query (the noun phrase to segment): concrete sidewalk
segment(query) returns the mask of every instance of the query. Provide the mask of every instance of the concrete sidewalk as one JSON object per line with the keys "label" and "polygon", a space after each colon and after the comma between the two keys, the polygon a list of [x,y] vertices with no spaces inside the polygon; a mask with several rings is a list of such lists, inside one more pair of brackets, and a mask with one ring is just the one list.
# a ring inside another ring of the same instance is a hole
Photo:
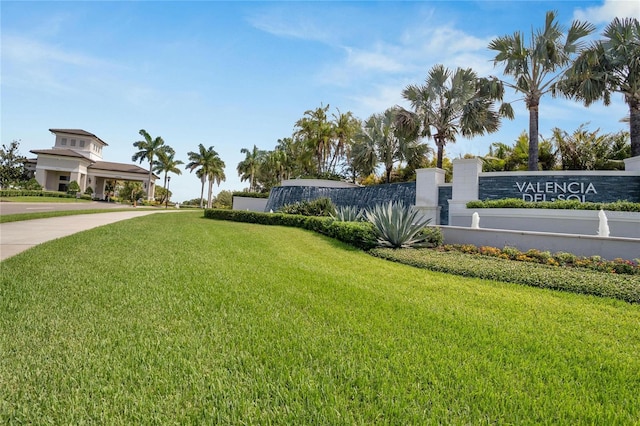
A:
{"label": "concrete sidewalk", "polygon": [[143,210],[134,210],[130,211],[75,215],[31,220],[4,223],[0,223],[0,261],[6,259],[41,243],[93,228],[124,220],[156,213],[164,213],[163,211]]}

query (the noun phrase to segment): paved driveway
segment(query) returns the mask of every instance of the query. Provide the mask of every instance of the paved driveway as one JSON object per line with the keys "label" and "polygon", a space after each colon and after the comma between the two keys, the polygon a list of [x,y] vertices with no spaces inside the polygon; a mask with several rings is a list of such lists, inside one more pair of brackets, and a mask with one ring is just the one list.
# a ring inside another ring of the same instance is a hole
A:
{"label": "paved driveway", "polygon": [[[85,214],[14,222],[0,223],[0,261],[6,259],[41,243],[73,234],[82,231],[135,217],[164,212],[163,210],[140,209],[131,208],[131,211],[113,212],[90,214]],[[169,210],[165,212],[177,212],[176,210]]]}
{"label": "paved driveway", "polygon": [[121,204],[94,201],[92,202],[81,202],[59,203],[36,203],[6,202],[0,202],[0,215],[5,215],[23,213],[30,213],[46,211],[72,210],[93,209],[124,208],[129,207],[133,209],[133,207]]}

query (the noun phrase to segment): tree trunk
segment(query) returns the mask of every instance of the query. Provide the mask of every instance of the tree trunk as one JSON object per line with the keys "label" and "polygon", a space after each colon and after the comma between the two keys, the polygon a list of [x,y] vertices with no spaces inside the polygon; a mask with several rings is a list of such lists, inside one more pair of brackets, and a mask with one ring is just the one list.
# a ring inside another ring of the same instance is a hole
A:
{"label": "tree trunk", "polygon": [[213,180],[209,180],[208,193],[207,208],[211,208],[212,206],[212,196]]}
{"label": "tree trunk", "polygon": [[201,189],[200,204],[200,208],[203,208],[204,206],[204,201],[203,197],[204,191],[205,181],[207,181],[203,179],[202,181],[201,179]]}
{"label": "tree trunk", "polygon": [[435,139],[437,147],[437,160],[436,167],[442,169],[443,165],[443,161],[444,141],[438,136],[436,136]]}
{"label": "tree trunk", "polygon": [[630,131],[631,153],[631,157],[640,156],[640,101],[634,99],[630,99],[629,103],[630,113]]}
{"label": "tree trunk", "polygon": [[528,170],[531,171],[538,171],[538,137],[539,139],[538,130],[539,106],[539,100],[535,99],[530,101],[527,106],[529,110],[529,147]]}

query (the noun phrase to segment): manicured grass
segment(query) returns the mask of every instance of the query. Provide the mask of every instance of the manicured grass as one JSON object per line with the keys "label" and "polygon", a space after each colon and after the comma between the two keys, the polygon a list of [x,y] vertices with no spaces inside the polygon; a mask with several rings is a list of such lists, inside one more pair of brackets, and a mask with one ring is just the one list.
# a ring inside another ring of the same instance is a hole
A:
{"label": "manicured grass", "polygon": [[49,211],[29,213],[10,214],[6,215],[0,215],[0,223],[20,221],[53,217],[66,216],[85,214],[101,213],[123,211],[131,211],[131,207],[125,207],[121,208],[97,209],[62,210],[56,211]]}
{"label": "manicured grass", "polygon": [[39,203],[87,203],[92,201],[77,198],[55,197],[50,197],[44,196],[40,197],[32,196],[16,196],[14,197],[4,197],[0,198],[0,201],[5,202],[16,202]]}
{"label": "manicured grass", "polygon": [[219,424],[632,424],[640,422],[640,306],[619,301],[441,274],[378,259],[317,234],[298,229],[201,219],[201,211],[176,215],[152,215],[114,224],[44,244],[1,263],[0,314],[0,423]]}

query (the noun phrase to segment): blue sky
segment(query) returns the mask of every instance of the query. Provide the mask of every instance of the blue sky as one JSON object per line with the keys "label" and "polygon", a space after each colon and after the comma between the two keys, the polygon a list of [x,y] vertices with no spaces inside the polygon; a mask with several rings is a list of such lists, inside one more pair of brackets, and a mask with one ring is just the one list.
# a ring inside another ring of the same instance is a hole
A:
{"label": "blue sky", "polygon": [[[104,161],[130,162],[139,129],[146,129],[153,137],[162,136],[186,164],[188,151],[196,150],[199,143],[215,147],[226,164],[226,181],[217,189],[241,190],[249,185],[240,181],[235,168],[243,158],[240,148],[272,149],[280,138],[291,136],[296,121],[309,109],[329,104],[332,110],[351,111],[361,120],[402,102],[401,90],[409,84],[422,83],[433,64],[441,63],[450,68],[471,67],[481,75],[501,75],[499,66],[494,69],[487,46],[494,37],[542,27],[546,10],[558,10],[560,22],[567,28],[576,17],[596,24],[599,34],[612,17],[640,17],[640,1],[528,1],[316,2],[113,1],[109,2],[1,1],[1,78],[0,143],[21,140],[20,151],[25,156],[33,149],[51,148],[55,140],[48,128],[79,128],[94,133],[110,145],[104,151]],[[540,130],[542,137],[549,137],[556,126],[570,132],[589,121],[589,129],[614,133],[627,127],[618,121],[629,112],[620,95],[606,108],[600,103],[587,109],[575,102],[546,96],[540,104]],[[485,155],[491,142],[512,143],[528,125],[528,114],[522,101],[515,103],[516,119],[504,122],[499,132],[471,140],[462,138],[447,147],[446,154],[453,159],[466,153]],[[185,170],[181,176],[172,176],[171,189],[177,202],[199,197],[200,180]],[[507,91],[506,100],[518,100],[517,94]]]}

